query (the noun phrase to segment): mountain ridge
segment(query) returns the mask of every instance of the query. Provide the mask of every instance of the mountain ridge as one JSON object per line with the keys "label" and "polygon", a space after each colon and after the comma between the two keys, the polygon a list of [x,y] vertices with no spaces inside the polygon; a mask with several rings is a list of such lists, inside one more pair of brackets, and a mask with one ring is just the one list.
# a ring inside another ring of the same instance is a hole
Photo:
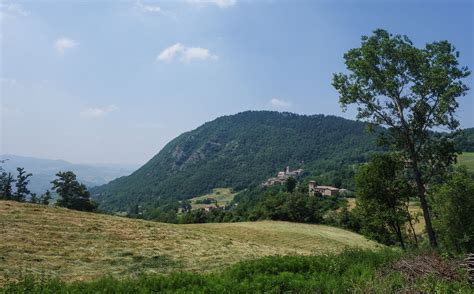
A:
{"label": "mountain ridge", "polygon": [[60,171],[72,171],[77,174],[79,181],[83,182],[86,186],[91,187],[104,184],[116,178],[132,173],[136,168],[126,165],[122,165],[92,164],[75,164],[62,159],[49,159],[27,156],[23,156],[11,154],[0,154],[0,160],[8,159],[1,165],[3,169],[16,175],[16,167],[24,167],[26,172],[34,174],[30,179],[29,189],[34,193],[40,194],[51,188],[51,181],[55,178],[55,174]]}
{"label": "mountain ridge", "polygon": [[133,205],[151,203],[161,200],[173,199],[178,200],[191,198],[219,187],[229,187],[239,191],[250,185],[259,184],[274,173],[288,165],[292,167],[303,167],[309,174],[337,169],[344,165],[365,161],[369,153],[378,149],[375,145],[375,135],[367,133],[364,123],[345,119],[337,116],[319,114],[311,115],[302,115],[286,112],[262,111],[246,111],[232,115],[221,116],[194,129],[177,136],[143,166],[129,176],[116,179],[105,185],[92,189],[92,195],[100,204],[102,209],[113,211],[126,209]]}

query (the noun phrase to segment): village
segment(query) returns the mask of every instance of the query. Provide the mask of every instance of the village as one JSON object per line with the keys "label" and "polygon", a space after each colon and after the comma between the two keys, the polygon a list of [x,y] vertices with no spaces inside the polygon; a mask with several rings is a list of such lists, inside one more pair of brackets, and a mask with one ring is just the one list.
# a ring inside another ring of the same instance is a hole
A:
{"label": "village", "polygon": [[[200,209],[206,212],[216,209],[224,210],[229,207],[229,205],[233,197],[227,197],[226,201],[223,201],[221,195],[227,193],[227,194],[232,193],[226,189],[220,189],[216,189],[210,194],[191,199],[192,210]],[[298,181],[302,180],[304,170],[300,168],[292,171],[288,165],[283,171],[279,171],[275,177],[271,177],[261,184],[262,187],[268,187],[281,185],[285,185],[289,178],[293,178]],[[318,185],[315,180],[310,180],[308,183],[308,192],[309,196],[314,196],[318,194],[325,196],[335,196],[337,195],[346,196],[350,194],[349,190],[332,186],[322,185]]]}
{"label": "village", "polygon": [[[268,179],[261,185],[266,187],[285,184],[289,178],[293,178],[299,180],[304,172],[304,170],[300,168],[295,170],[291,171],[288,165],[285,170],[278,172],[277,176]],[[317,192],[324,196],[334,196],[340,194],[348,194],[350,190],[335,187],[331,186],[321,185],[317,185],[317,182],[311,179],[308,183],[308,192],[310,196],[314,196]]]}

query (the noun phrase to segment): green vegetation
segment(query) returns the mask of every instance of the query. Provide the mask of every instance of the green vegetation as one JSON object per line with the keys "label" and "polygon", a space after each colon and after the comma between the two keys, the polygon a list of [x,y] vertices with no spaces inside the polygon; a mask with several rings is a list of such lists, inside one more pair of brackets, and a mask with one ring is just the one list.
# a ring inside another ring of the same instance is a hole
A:
{"label": "green vegetation", "polygon": [[[342,196],[338,195],[334,196],[323,196],[317,192],[313,197],[309,195],[307,186],[299,184],[295,181],[287,181],[285,185],[279,185],[268,187],[256,186],[252,186],[245,190],[236,194],[231,194],[227,188],[227,194],[221,195],[217,207],[215,200],[207,195],[195,198],[191,201],[186,200],[180,202],[181,214],[176,206],[173,211],[169,205],[156,211],[162,212],[157,217],[161,215],[167,216],[166,220],[161,217],[160,221],[175,223],[205,223],[228,222],[254,221],[265,220],[275,220],[317,224],[320,223],[326,223],[325,216],[327,213],[332,212],[346,205],[346,199]],[[168,211],[163,211],[164,208],[168,208]],[[192,207],[196,209],[190,209],[190,202]]]}
{"label": "green vegetation", "polygon": [[434,212],[434,218],[435,226],[439,233],[440,245],[446,251],[452,253],[459,253],[474,252],[474,174],[469,174],[465,168],[460,168],[447,177],[443,184],[436,185],[430,192],[432,196],[432,205]]}
{"label": "green vegetation", "polygon": [[474,128],[466,128],[468,129],[463,129],[460,134],[456,139],[456,146],[457,150],[465,152],[474,152]]}
{"label": "green vegetation", "polygon": [[221,269],[237,262],[272,255],[301,255],[324,254],[331,252],[340,252],[348,248],[374,249],[381,247],[376,242],[370,241],[360,235],[341,229],[328,226],[269,221],[255,222],[197,224],[176,225],[66,209],[58,207],[8,201],[0,201],[0,284],[4,284],[7,280],[16,280],[27,274],[47,278],[56,277],[66,281],[90,280],[106,275],[122,278],[142,272],[149,273],[169,273],[175,271],[207,272]]}
{"label": "green vegetation", "polygon": [[[166,211],[176,208],[169,203],[209,193],[213,188],[226,187],[240,191],[251,185],[258,185],[288,165],[294,168],[303,167],[309,176],[321,177],[325,184],[337,184],[349,188],[353,185],[351,173],[353,174],[352,164],[366,161],[369,153],[377,149],[374,135],[366,133],[364,124],[333,116],[315,115],[311,116],[263,111],[249,111],[234,115],[221,117],[194,130],[183,134],[170,142],[150,161],[131,175],[117,179],[104,186],[91,189],[91,194],[99,203],[101,209],[115,212],[120,211],[135,214],[139,205],[138,213],[142,213],[142,217],[152,216],[151,210],[170,205]],[[153,215],[163,214],[164,210]]]}
{"label": "green vegetation", "polygon": [[417,193],[423,213],[427,233],[432,247],[436,247],[437,243],[426,196],[426,186],[431,183],[435,176],[442,176],[456,160],[455,142],[451,139],[456,132],[433,134],[431,130],[442,127],[454,132],[460,126],[455,113],[459,105],[457,99],[465,95],[469,89],[462,81],[469,76],[471,71],[458,63],[459,53],[448,41],[443,41],[426,44],[424,48],[417,48],[407,36],[393,35],[382,29],[376,29],[371,36],[362,36],[360,47],[349,50],[344,57],[349,74],[340,73],[334,75],[333,85],[340,94],[339,101],[343,107],[355,104],[358,110],[357,118],[365,121],[374,126],[383,126],[389,130],[379,137],[380,142],[400,152],[399,156],[405,161],[413,181],[416,185]]}
{"label": "green vegetation", "polygon": [[51,182],[53,186],[52,190],[56,191],[59,196],[59,198],[56,203],[59,206],[71,209],[79,210],[84,211],[94,211],[96,208],[96,204],[91,201],[89,193],[85,185],[78,182],[74,173],[70,171],[66,172],[60,172],[56,174],[57,178]]}
{"label": "green vegetation", "polygon": [[421,265],[410,260],[418,261],[416,256],[412,259],[402,253],[390,250],[375,251],[347,251],[341,254],[330,254],[323,256],[273,256],[240,263],[218,273],[203,274],[178,272],[167,275],[146,275],[118,280],[112,277],[104,277],[92,282],[84,282],[66,283],[59,280],[50,280],[42,281],[27,277],[20,282],[7,285],[1,292],[8,293],[160,293],[307,293],[393,293],[397,292],[418,293],[472,293],[465,274],[457,271],[456,267],[450,265],[448,260],[444,260],[433,254],[421,254],[422,265],[427,267],[427,272],[412,270]]}
{"label": "green vegetation", "polygon": [[369,163],[361,167],[356,175],[356,187],[357,206],[353,211],[360,221],[360,231],[371,238],[385,244],[393,244],[398,243],[402,248],[406,248],[407,236],[411,235],[416,245],[417,241],[416,233],[413,229],[412,219],[408,208],[410,199],[416,193],[405,174],[404,169],[404,163],[397,154],[381,154],[373,157]]}

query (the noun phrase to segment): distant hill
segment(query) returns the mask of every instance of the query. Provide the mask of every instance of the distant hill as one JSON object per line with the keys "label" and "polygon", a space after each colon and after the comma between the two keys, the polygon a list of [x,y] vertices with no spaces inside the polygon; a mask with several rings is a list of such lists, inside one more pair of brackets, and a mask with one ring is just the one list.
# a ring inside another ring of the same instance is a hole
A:
{"label": "distant hill", "polygon": [[46,189],[51,189],[51,181],[55,178],[55,174],[60,171],[72,171],[77,175],[79,180],[87,186],[92,187],[104,184],[116,178],[130,174],[137,168],[130,165],[91,165],[75,164],[62,160],[43,159],[31,157],[19,156],[10,154],[0,155],[0,160],[9,159],[1,165],[4,170],[12,172],[16,176],[16,167],[24,167],[26,171],[33,174],[29,184],[29,189],[33,192],[39,194],[44,193]]}
{"label": "distant hill", "polygon": [[7,201],[0,201],[1,240],[0,245],[0,289],[7,279],[14,280],[25,276],[25,271],[30,275],[36,275],[42,278],[59,278],[66,281],[92,280],[105,275],[123,278],[143,272],[150,273],[167,273],[175,271],[187,271],[202,272],[215,271],[240,261],[271,255],[310,255],[340,252],[348,248],[374,249],[382,246],[356,233],[329,226],[270,221],[251,222],[178,225],[133,219],[101,214],[81,212],[62,208]]}
{"label": "distant hill", "polygon": [[345,169],[352,164],[366,161],[369,153],[375,150],[375,136],[366,132],[364,124],[334,116],[316,115],[311,116],[265,111],[248,111],[239,114],[221,117],[207,123],[192,131],[184,133],[170,142],[153,158],[130,176],[117,179],[105,185],[92,189],[93,195],[100,204],[101,208],[110,211],[125,211],[134,205],[141,205],[153,203],[157,200],[178,199],[187,199],[210,192],[213,188],[226,187],[237,191],[254,184],[259,184],[286,166],[305,169],[307,175],[313,175],[333,179],[339,176],[342,185],[346,186],[345,180],[351,181],[353,177],[344,175]]}

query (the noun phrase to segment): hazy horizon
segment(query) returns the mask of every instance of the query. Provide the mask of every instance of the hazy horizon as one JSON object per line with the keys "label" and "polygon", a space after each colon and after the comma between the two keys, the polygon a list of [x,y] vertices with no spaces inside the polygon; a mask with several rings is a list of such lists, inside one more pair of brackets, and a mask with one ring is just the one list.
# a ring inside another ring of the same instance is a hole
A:
{"label": "hazy horizon", "polygon": [[[360,36],[370,34],[375,28],[383,28],[394,34],[406,34],[419,48],[432,41],[449,40],[460,52],[460,62],[472,70],[474,66],[474,6],[472,1],[381,1],[295,1],[184,0],[180,1],[129,1],[111,2],[73,1],[61,2],[3,1],[0,5],[1,34],[0,83],[0,125],[1,132],[0,153],[48,159],[60,159],[79,164],[125,164],[140,165],[146,162],[175,137],[219,116],[233,114],[247,110],[272,110],[308,114],[335,115],[355,120],[354,110],[343,113],[338,103],[338,95],[331,85],[332,73],[345,71],[343,53],[360,45]],[[461,98],[458,113],[462,128],[474,127],[474,95],[472,89],[467,96]],[[474,74],[464,81],[470,88],[474,88]]]}

